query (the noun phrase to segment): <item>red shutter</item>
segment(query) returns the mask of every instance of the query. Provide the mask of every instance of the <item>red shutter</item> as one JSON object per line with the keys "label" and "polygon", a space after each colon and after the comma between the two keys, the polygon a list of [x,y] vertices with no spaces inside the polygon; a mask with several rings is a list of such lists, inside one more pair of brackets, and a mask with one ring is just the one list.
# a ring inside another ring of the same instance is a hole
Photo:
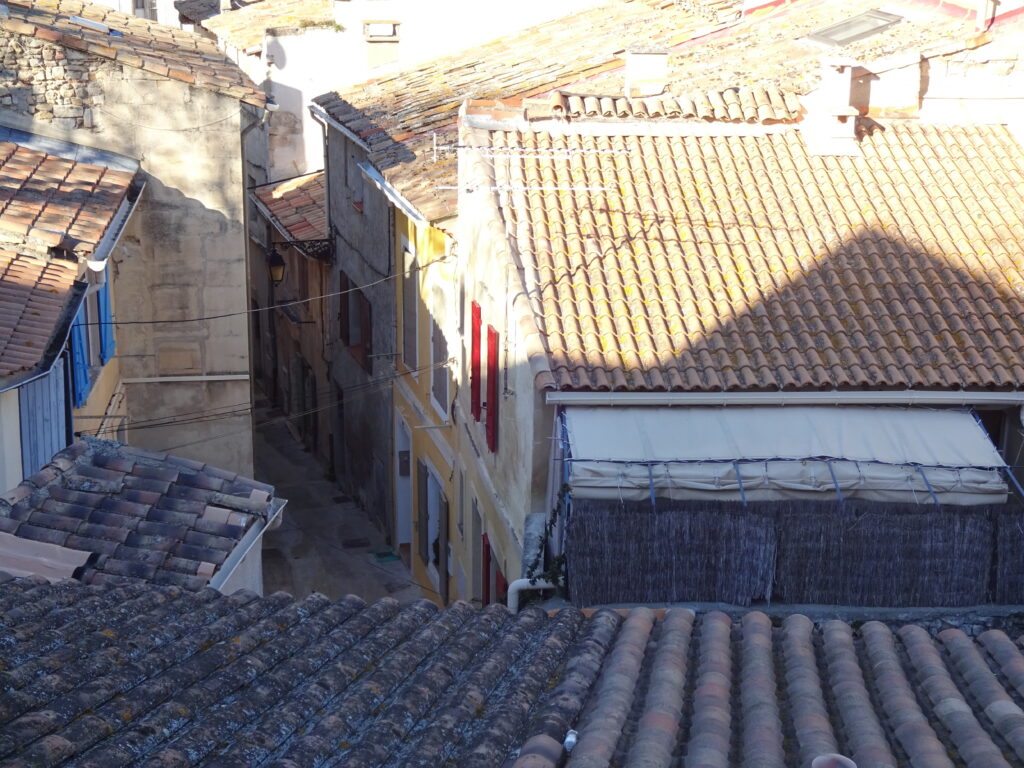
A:
{"label": "red shutter", "polygon": [[499,389],[498,362],[498,333],[490,324],[487,329],[487,407],[486,434],[488,447],[491,452],[496,452],[498,443]]}
{"label": "red shutter", "polygon": [[477,421],[481,420],[481,329],[482,325],[480,305],[474,301],[471,305],[471,350],[470,373],[471,407],[472,417]]}

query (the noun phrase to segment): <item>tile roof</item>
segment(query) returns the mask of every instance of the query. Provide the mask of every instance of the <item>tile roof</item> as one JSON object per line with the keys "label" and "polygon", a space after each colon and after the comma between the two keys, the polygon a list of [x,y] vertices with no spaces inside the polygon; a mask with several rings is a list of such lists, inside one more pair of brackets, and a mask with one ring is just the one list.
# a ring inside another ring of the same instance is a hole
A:
{"label": "tile roof", "polygon": [[[220,13],[221,0],[176,0],[174,6],[181,16],[189,22],[198,23]],[[232,0],[231,5],[233,9],[244,7],[253,3],[242,0]],[[254,0],[255,3],[262,0]]]}
{"label": "tile roof", "polygon": [[192,460],[126,446],[113,441],[86,438],[57,453],[49,464],[0,498],[0,532],[98,555],[78,577],[88,583],[102,583],[127,578],[180,586],[191,590],[200,589],[214,576],[248,530],[270,518],[273,487]]}
{"label": "tile roof", "polygon": [[293,241],[324,239],[328,237],[328,227],[326,209],[326,188],[323,170],[288,180],[255,188],[254,194],[269,214],[276,228]]}
{"label": "tile roof", "polygon": [[22,254],[0,248],[0,386],[4,385],[4,380],[34,369],[44,363],[55,339],[62,345],[64,338],[59,332],[62,325],[68,328],[77,305],[72,299],[84,291],[83,284],[76,290],[77,263]]}
{"label": "tile roof", "polygon": [[409,70],[384,76],[342,92],[331,92],[315,99],[333,118],[362,138],[371,149],[370,159],[384,175],[427,219],[436,220],[455,214],[455,191],[436,188],[455,185],[457,164],[454,152],[444,152],[435,163],[433,134],[437,131],[439,145],[455,144],[458,111],[464,99],[506,99],[540,94],[591,78],[608,69],[619,69],[622,63],[614,58],[632,38],[651,46],[671,46],[718,27],[672,4],[658,10],[642,2],[611,0],[606,3],[454,55],[436,59]]}
{"label": "tile roof", "polygon": [[[641,98],[632,98],[592,94],[565,93],[557,90],[544,98],[524,100],[523,113],[528,120],[559,118],[572,120],[609,118],[614,119],[634,118],[639,120],[666,119],[694,119],[708,122],[773,124],[795,122],[803,116],[799,97],[795,93],[768,86],[764,87],[733,87],[722,90],[696,91],[675,95],[667,93],[657,96]],[[471,109],[481,107],[475,102],[468,102]]]}
{"label": "tile roof", "polygon": [[[851,0],[839,4],[828,0],[803,0],[761,10],[736,22],[733,2],[650,0],[610,0],[607,4],[453,55],[314,99],[336,120],[370,146],[370,159],[390,183],[430,221],[456,214],[457,161],[445,147],[457,144],[455,127],[459,105],[465,100],[499,99],[506,102],[560,90],[567,94],[623,94],[622,51],[635,42],[651,48],[669,49],[669,90],[671,94],[735,92],[737,83],[779,94],[805,94],[817,87],[822,46],[798,39],[815,29],[877,6],[877,0]],[[926,49],[974,35],[972,23],[918,10],[906,22],[829,53],[866,62],[895,54]],[[718,108],[714,120],[730,110]],[[787,103],[788,120],[796,117]]]}
{"label": "tile roof", "polygon": [[524,264],[527,288],[536,298],[535,311],[552,373],[541,372],[538,384],[565,390],[700,391],[888,388],[1011,389],[1024,387],[1024,181],[1024,150],[1004,126],[942,126],[897,120],[871,124],[861,140],[862,157],[816,156],[807,153],[802,130],[784,129],[757,135],[638,135],[626,124],[623,135],[597,136],[510,131],[491,132],[493,145],[506,162],[494,163],[494,184],[514,190],[500,193],[500,216]]}
{"label": "tile roof", "polygon": [[333,24],[334,18],[331,0],[262,0],[237,9],[216,14],[204,20],[201,25],[221,39],[242,52],[254,52],[262,48],[266,31],[271,29]]}
{"label": "tile roof", "polygon": [[68,159],[6,141],[0,141],[0,231],[46,247],[58,247],[86,257],[92,253],[114,219],[135,177],[132,173]]}
{"label": "tile roof", "polygon": [[[140,69],[226,95],[256,106],[263,106],[266,96],[217,46],[214,41],[191,32],[120,13],[102,5],[74,0],[34,0],[30,2],[10,0],[8,17],[0,18],[0,28],[13,33],[31,36],[116,61],[126,67]],[[74,17],[106,25],[114,34],[75,22]]]}
{"label": "tile roof", "polygon": [[5,766],[217,765],[222,766],[458,766],[548,768],[563,764],[561,744],[571,728],[579,735],[568,768],[615,765],[758,766],[807,766],[825,754],[849,755],[862,768],[907,766],[1005,768],[1023,761],[1024,656],[1012,637],[1000,629],[982,627],[973,637],[956,628],[933,634],[918,624],[893,629],[874,620],[855,626],[837,619],[817,624],[799,614],[774,619],[757,611],[732,619],[719,611],[696,616],[686,609],[585,613],[569,608],[551,616],[532,606],[513,616],[500,605],[477,610],[458,602],[443,611],[424,601],[402,608],[391,598],[369,605],[352,596],[333,602],[316,593],[298,601],[280,593],[263,598],[241,591],[231,596],[134,583],[96,586],[0,576],[0,758]]}

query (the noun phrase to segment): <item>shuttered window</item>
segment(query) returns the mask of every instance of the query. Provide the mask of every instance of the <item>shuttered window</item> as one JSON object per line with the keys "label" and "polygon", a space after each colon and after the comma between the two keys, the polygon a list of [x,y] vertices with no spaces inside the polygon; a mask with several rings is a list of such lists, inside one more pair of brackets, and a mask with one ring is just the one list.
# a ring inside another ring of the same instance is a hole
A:
{"label": "shuttered window", "polygon": [[446,340],[441,327],[436,321],[432,321],[431,338],[431,390],[433,399],[438,409],[444,413],[447,419],[448,411],[448,387],[449,371],[446,364],[449,356]]}
{"label": "shuttered window", "polygon": [[82,407],[87,400],[91,387],[89,338],[84,304],[79,310],[73,322],[70,335],[72,367],[73,401],[76,408]]}
{"label": "shuttered window", "polygon": [[428,565],[430,561],[429,521],[428,498],[428,470],[423,460],[417,460],[417,542],[419,555],[424,565]]}
{"label": "shuttered window", "polygon": [[489,450],[496,453],[498,444],[499,390],[499,372],[498,367],[499,353],[498,344],[499,336],[497,331],[490,324],[487,329],[487,400],[486,431],[487,443]]}
{"label": "shuttered window", "polygon": [[404,254],[404,273],[402,279],[402,343],[403,361],[409,370],[414,370],[418,367],[417,342],[417,301],[418,272],[416,258],[410,251],[406,250]]}
{"label": "shuttered window", "polygon": [[100,344],[99,357],[101,366],[113,358],[116,350],[115,331],[115,326],[112,325],[113,317],[108,266],[108,278],[97,293],[97,298]]}
{"label": "shuttered window", "polygon": [[354,284],[346,274],[340,274],[339,319],[339,333],[342,341],[353,356],[369,372],[372,368],[372,308],[364,293]]}
{"label": "shuttered window", "polygon": [[474,301],[471,306],[471,340],[470,363],[471,410],[474,420],[480,421],[482,413],[481,402],[481,338],[482,322],[480,305]]}

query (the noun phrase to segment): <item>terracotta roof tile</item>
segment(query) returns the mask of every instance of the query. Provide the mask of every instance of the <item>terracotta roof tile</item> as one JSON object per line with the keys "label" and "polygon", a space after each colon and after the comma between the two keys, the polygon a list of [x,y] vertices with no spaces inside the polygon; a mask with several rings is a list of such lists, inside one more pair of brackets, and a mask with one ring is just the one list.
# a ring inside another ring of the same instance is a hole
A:
{"label": "terracotta roof tile", "polygon": [[[934,126],[906,120],[877,124],[861,141],[863,157],[810,156],[798,129],[757,136],[637,136],[596,136],[510,131],[492,132],[494,152],[509,161],[496,164],[494,183],[502,190],[499,215],[527,266],[528,289],[539,296],[538,322],[557,389],[715,391],[878,387],[1019,388],[1024,382],[1011,335],[1024,333],[1024,252],[1018,239],[995,236],[1024,226],[1024,188],[1014,182],[1024,170],[1024,151],[1003,126]],[[556,194],[530,192],[545,185],[564,190]]]}
{"label": "terracotta roof tile", "polygon": [[[459,602],[444,610],[423,601],[402,608],[391,598],[369,605],[351,596],[333,602],[316,593],[298,601],[280,593],[263,598],[244,592],[226,595],[133,582],[85,584],[0,575],[0,666],[0,759],[10,766],[144,762],[154,765],[383,764],[430,768],[443,765],[588,768],[595,765],[797,766],[831,754],[848,756],[861,766],[1017,766],[1024,758],[1020,735],[1024,656],[1012,637],[997,628],[947,629],[936,635],[913,623],[895,630],[877,621],[856,624],[791,615],[778,622],[757,611],[733,618],[719,611],[696,615],[687,609],[582,612],[568,608],[550,616],[534,607],[513,615],[500,605],[478,610]],[[571,729],[579,736],[568,757],[561,747]]]}
{"label": "terracotta roof tile", "polygon": [[[798,94],[807,94],[818,85],[820,46],[801,39],[813,30],[878,6],[873,0],[838,3],[816,0],[784,3],[736,21],[735,3],[612,0],[605,4],[475,48],[314,99],[336,120],[366,140],[371,160],[394,187],[431,221],[456,214],[457,161],[448,147],[457,145],[456,117],[461,103],[545,97],[557,90],[567,95],[566,114],[646,118],[645,110],[669,117],[677,110],[701,119],[765,122],[793,120],[799,112]],[[835,51],[864,63],[906,51],[917,51],[973,35],[972,23],[940,15],[909,20]],[[625,92],[621,52],[633,42],[669,51],[669,97],[631,100],[618,97]]]}
{"label": "terracotta roof tile", "polygon": [[[145,19],[120,13],[106,6],[77,0],[24,0],[9,3],[9,16],[0,20],[0,28],[13,33],[41,37],[61,45],[119,61],[126,66],[143,69],[169,78],[173,69],[178,80],[184,75],[195,76],[197,85],[238,99],[243,102],[259,106],[265,103],[265,95],[217,46],[215,41],[185,30],[160,25]],[[109,27],[114,34],[75,22],[74,16]],[[216,75],[212,78],[199,78],[199,73],[209,71]]]}
{"label": "terracotta roof tile", "polygon": [[259,2],[213,15],[202,22],[203,26],[219,38],[241,51],[248,52],[262,48],[265,32],[271,29],[333,24],[334,18],[331,0],[261,0]]}
{"label": "terracotta roof tile", "polygon": [[[194,590],[203,587],[221,566],[248,530],[259,520],[269,519],[273,487],[195,462],[88,437],[55,455],[52,462],[0,500],[0,519],[19,523],[2,528],[6,533],[96,554],[75,576],[90,584],[116,576],[175,585]],[[137,481],[148,482],[160,488],[143,502],[133,492]],[[183,495],[192,499],[191,504],[182,502]]]}
{"label": "terracotta roof tile", "polygon": [[0,198],[0,231],[23,237],[44,247],[61,247],[84,256],[91,254],[113,220],[134,178],[131,173],[63,158],[7,141],[0,141],[0,184],[4,185]]}
{"label": "terracotta roof tile", "polygon": [[325,239],[329,236],[326,209],[326,188],[323,171],[260,187],[254,189],[254,195],[266,210],[275,227],[293,241]]}
{"label": "terracotta roof tile", "polygon": [[[176,0],[174,7],[185,20],[192,23],[199,23],[221,12],[221,0]],[[242,0],[231,0],[232,9],[237,9],[253,4]],[[255,3],[262,0],[254,0]]]}
{"label": "terracotta roof tile", "polygon": [[41,363],[66,311],[77,274],[77,264],[69,261],[27,255],[0,249],[0,379],[34,368]]}

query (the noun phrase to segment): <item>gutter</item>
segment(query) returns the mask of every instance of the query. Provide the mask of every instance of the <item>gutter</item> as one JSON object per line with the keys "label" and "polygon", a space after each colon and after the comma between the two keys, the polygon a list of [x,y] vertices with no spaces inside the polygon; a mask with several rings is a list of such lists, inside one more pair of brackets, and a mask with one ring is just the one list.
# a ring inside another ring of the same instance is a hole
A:
{"label": "gutter", "polygon": [[381,173],[368,162],[357,164],[364,176],[374,183],[377,187],[395,206],[400,208],[405,213],[407,217],[420,224],[430,226],[430,221],[425,217],[387,181]]}
{"label": "gutter", "polygon": [[209,582],[209,586],[220,591],[224,583],[228,581],[240,564],[254,547],[259,544],[265,533],[277,527],[280,523],[287,500],[283,499],[274,499],[271,503],[272,515],[260,526],[253,526],[245,535]]}
{"label": "gutter", "polygon": [[355,133],[330,116],[324,109],[315,103],[309,104],[309,110],[313,117],[323,124],[328,125],[344,135],[368,153],[371,151],[369,145],[364,141]]}
{"label": "gutter", "polygon": [[251,376],[247,373],[243,374],[218,374],[196,375],[152,377],[132,378],[122,378],[121,383],[126,384],[167,383],[198,382],[223,381],[247,381]]}
{"label": "gutter", "polygon": [[135,191],[131,187],[120,205],[118,210],[94,251],[87,260],[87,265],[90,270],[100,272],[106,268],[108,258],[118,243],[127,223],[137,207],[139,201],[146,187],[144,179]]}
{"label": "gutter", "polygon": [[[399,208],[411,219],[420,224],[430,225],[430,221],[425,217],[387,181],[379,171],[368,162],[357,164],[364,176],[374,183],[378,188],[395,206]],[[362,149],[369,155],[372,151],[368,144],[354,132],[333,118],[319,105],[313,103],[309,105],[310,114],[320,123],[335,129]]]}
{"label": "gutter", "polygon": [[802,392],[720,392],[698,393],[670,392],[571,392],[549,391],[545,393],[545,402],[550,405],[603,406],[718,406],[853,405],[964,406],[980,405],[1001,406],[1024,406],[1024,391],[997,392],[959,390],[833,391]]}

